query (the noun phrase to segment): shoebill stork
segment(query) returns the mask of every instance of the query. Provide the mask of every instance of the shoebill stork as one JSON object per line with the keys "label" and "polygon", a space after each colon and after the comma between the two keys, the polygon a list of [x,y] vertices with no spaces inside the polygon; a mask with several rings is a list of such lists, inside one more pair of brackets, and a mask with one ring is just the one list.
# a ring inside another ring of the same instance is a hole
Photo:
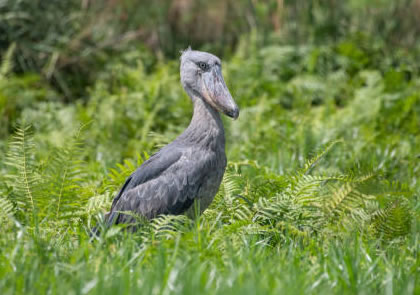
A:
{"label": "shoebill stork", "polygon": [[[141,165],[126,181],[113,201],[110,212],[105,216],[107,224],[132,223],[134,219],[132,213],[151,219],[161,214],[186,214],[190,216],[201,213],[209,206],[217,192],[226,168],[225,141],[224,127],[219,112],[235,119],[239,117],[239,109],[232,97],[223,79],[220,59],[214,55],[205,52],[195,51],[189,48],[182,53],[180,69],[182,86],[193,102],[194,109],[192,119],[185,131],[172,142],[161,149]],[[124,214],[123,211],[130,211],[130,214]]]}

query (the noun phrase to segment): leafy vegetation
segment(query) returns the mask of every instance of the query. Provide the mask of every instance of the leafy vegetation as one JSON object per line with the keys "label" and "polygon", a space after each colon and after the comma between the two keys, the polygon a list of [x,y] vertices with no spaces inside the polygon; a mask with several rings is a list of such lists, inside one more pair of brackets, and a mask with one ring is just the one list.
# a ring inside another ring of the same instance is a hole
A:
{"label": "leafy vegetation", "polygon": [[[74,58],[84,50],[68,49],[66,37],[60,43],[44,40],[60,48],[56,65],[70,57],[81,70],[92,62],[91,76],[81,84],[68,82],[83,78],[83,70],[76,74],[42,64],[51,64],[47,57],[29,71],[18,64],[19,60],[31,60],[35,54],[17,36],[21,23],[7,27],[12,42],[4,51],[0,71],[0,294],[92,294],[280,294],[356,294],[416,294],[420,292],[420,237],[418,231],[420,224],[420,77],[419,50],[413,42],[409,47],[393,44],[373,29],[360,33],[361,27],[354,31],[330,30],[332,9],[319,14],[326,2],[316,0],[314,6],[303,11],[298,20],[306,25],[314,15],[314,27],[305,26],[298,32],[284,30],[286,42],[278,42],[277,23],[257,21],[255,27],[245,31],[241,22],[229,25],[236,40],[224,59],[223,71],[230,90],[241,109],[238,121],[225,120],[227,140],[228,167],[218,194],[203,215],[191,220],[183,216],[162,216],[150,222],[139,220],[142,224],[137,233],[131,233],[118,226],[107,229],[103,226],[103,216],[126,177],[160,147],[174,139],[187,125],[191,117],[191,103],[179,84],[179,60],[156,55],[143,46],[125,45],[109,54],[110,47],[96,51],[89,60]],[[376,28],[386,13],[400,14],[404,6],[379,6],[377,16],[364,24],[357,21],[366,11],[353,0],[351,6],[337,4],[335,12],[347,23]],[[237,8],[248,9],[243,3],[255,4],[254,20],[265,19],[281,1],[238,1]],[[90,15],[90,1],[81,1],[89,4],[72,28],[57,26],[52,31],[77,35],[80,23]],[[70,95],[46,76],[45,68],[76,88]],[[103,36],[90,27],[81,40]],[[90,230],[95,224],[103,228],[99,237],[90,237]],[[292,39],[293,32],[300,36],[310,36],[306,43]],[[389,39],[398,30],[391,23],[387,27]],[[27,8],[26,1],[17,1],[13,9]],[[176,46],[168,41],[162,45],[162,52]],[[289,25],[295,15],[291,13],[281,20]],[[77,12],[79,8],[62,4],[65,11]],[[406,36],[405,46],[416,32],[414,27]],[[181,34],[188,24],[188,20],[175,29]],[[411,18],[407,17],[400,30],[406,30]],[[204,40],[196,42],[205,48],[212,47]],[[53,6],[45,14],[57,16]],[[115,25],[107,22],[96,28]],[[33,36],[44,37],[34,29]],[[286,2],[285,10],[294,8]],[[236,30],[247,33],[240,37]]]}

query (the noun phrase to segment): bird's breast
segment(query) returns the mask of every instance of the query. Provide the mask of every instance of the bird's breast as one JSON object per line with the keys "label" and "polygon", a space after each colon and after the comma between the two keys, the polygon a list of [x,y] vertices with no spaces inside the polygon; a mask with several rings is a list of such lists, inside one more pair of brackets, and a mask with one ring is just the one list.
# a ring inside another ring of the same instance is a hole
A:
{"label": "bird's breast", "polygon": [[197,194],[194,199],[195,204],[189,208],[186,213],[189,216],[193,218],[196,214],[196,209],[199,208],[199,215],[206,210],[213,200],[219,189],[225,170],[227,162],[225,153],[224,149],[220,150],[221,149],[209,152],[211,156],[207,158],[207,162],[202,172],[202,175]]}

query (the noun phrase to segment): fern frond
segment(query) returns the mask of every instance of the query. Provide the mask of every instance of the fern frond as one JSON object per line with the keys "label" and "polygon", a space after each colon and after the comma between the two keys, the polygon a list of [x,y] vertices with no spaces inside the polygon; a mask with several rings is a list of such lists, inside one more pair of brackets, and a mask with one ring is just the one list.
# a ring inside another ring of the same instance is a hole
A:
{"label": "fern frond", "polygon": [[0,196],[0,224],[2,224],[10,220],[13,216],[15,212],[15,209],[12,202],[9,201],[6,197],[2,196]]}
{"label": "fern frond", "polygon": [[215,217],[219,215],[220,212],[222,212],[222,218],[227,222],[232,222],[235,220],[240,220],[249,216],[250,212],[249,208],[245,208],[252,206],[251,202],[244,196],[241,195],[242,191],[242,187],[243,177],[230,169],[225,172],[219,191],[214,200],[210,208],[206,210],[204,214],[209,217],[211,216]]}
{"label": "fern frond", "polygon": [[251,220],[252,217],[254,213],[248,205],[241,204],[235,208],[235,212],[234,216],[236,220],[240,220],[244,221]]}
{"label": "fern frond", "polygon": [[13,197],[12,201],[16,203],[17,210],[27,211],[34,213],[37,208],[39,199],[36,192],[37,187],[40,183],[40,178],[36,171],[36,167],[34,157],[34,149],[35,149],[30,126],[22,126],[17,128],[9,145],[9,148],[6,159],[6,164],[12,168],[13,172],[7,175],[7,179],[13,189],[12,195]]}
{"label": "fern frond", "polygon": [[315,177],[308,175],[304,175],[299,178],[296,184],[295,184],[291,193],[291,197],[297,202],[304,203],[313,203],[317,201],[317,197],[322,182],[326,180],[326,178]]}
{"label": "fern frond", "polygon": [[85,214],[88,216],[92,216],[106,209],[109,209],[110,202],[107,200],[111,199],[104,195],[97,195],[90,198],[89,199],[84,209],[85,209]]}
{"label": "fern frond", "polygon": [[226,171],[223,177],[222,184],[222,190],[224,194],[225,199],[231,200],[235,196],[234,195],[239,193],[241,189],[240,186],[240,178],[241,176],[239,174],[233,173],[230,171]]}
{"label": "fern frond", "polygon": [[389,240],[403,236],[408,234],[411,226],[412,214],[408,205],[402,198],[399,198],[391,202],[390,202],[386,208],[377,210],[372,216],[372,226],[374,230],[377,235]]}
{"label": "fern frond", "polygon": [[186,231],[186,225],[191,223],[191,220],[187,216],[183,215],[161,215],[151,221],[151,226],[154,231],[156,237],[159,238],[170,239],[174,238],[177,234],[182,233]]}
{"label": "fern frond", "polygon": [[334,219],[334,218],[344,214],[355,212],[355,209],[363,208],[365,201],[374,199],[374,197],[369,195],[364,194],[359,191],[352,184],[346,183],[340,187],[338,187],[335,185],[330,185],[329,189],[330,193],[323,197],[327,200],[325,208],[327,215]]}
{"label": "fern frond", "polygon": [[286,222],[278,222],[277,224],[277,228],[289,235],[295,238],[308,238],[309,236],[309,231],[304,231],[300,229],[294,225]]}
{"label": "fern frond", "polygon": [[79,216],[83,210],[79,210],[84,206],[87,201],[80,192],[80,184],[83,178],[83,173],[81,167],[81,156],[82,152],[81,145],[81,137],[82,127],[80,127],[73,137],[69,140],[66,146],[56,149],[53,153],[51,162],[46,170],[48,180],[48,192],[44,193],[42,206],[44,210],[44,214],[49,216],[54,219],[64,218],[68,219],[71,215]]}
{"label": "fern frond", "polygon": [[254,221],[257,221],[265,223],[274,223],[280,220],[290,219],[290,213],[298,212],[298,205],[292,203],[287,197],[281,196],[271,199],[267,199],[263,198],[259,199],[255,206],[255,210],[256,212],[254,217]]}
{"label": "fern frond", "polygon": [[302,175],[306,175],[310,173],[312,170],[323,157],[338,143],[342,142],[342,140],[337,140],[329,143],[318,153],[306,162],[304,166],[298,173]]}
{"label": "fern frond", "polygon": [[7,50],[3,58],[2,59],[0,67],[0,79],[6,77],[11,71],[13,67],[13,55],[15,51],[16,47],[16,43],[12,43]]}
{"label": "fern frond", "polygon": [[352,181],[352,182],[357,183],[362,183],[366,182],[370,180],[376,176],[376,172],[372,171],[370,171],[364,174],[353,178]]}

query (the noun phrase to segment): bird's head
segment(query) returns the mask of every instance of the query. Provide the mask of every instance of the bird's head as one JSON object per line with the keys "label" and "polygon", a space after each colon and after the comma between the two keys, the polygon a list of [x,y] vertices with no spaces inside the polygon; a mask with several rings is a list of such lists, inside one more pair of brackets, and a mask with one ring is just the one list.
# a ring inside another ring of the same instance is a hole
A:
{"label": "bird's head", "polygon": [[204,52],[192,50],[189,48],[182,53],[180,70],[181,76],[181,81],[184,88],[191,96],[203,100],[215,109],[234,119],[238,118],[239,114],[239,109],[228,89],[222,75],[221,66],[221,62],[219,58],[211,54]]}

